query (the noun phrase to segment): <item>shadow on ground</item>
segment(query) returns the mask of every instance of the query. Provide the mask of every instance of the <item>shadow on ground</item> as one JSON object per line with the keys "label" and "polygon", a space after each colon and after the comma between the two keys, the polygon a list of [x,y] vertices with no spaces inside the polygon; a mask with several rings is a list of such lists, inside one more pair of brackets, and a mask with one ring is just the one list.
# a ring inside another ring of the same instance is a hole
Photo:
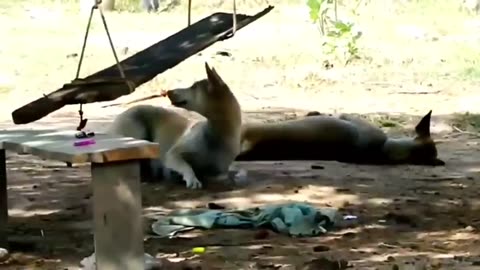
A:
{"label": "shadow on ground", "polygon": [[[309,238],[291,238],[271,232],[259,240],[258,231],[234,230],[194,231],[173,239],[150,238],[146,242],[146,252],[175,261],[192,261],[203,265],[203,269],[300,269],[295,267],[315,258],[324,257],[347,260],[358,269],[392,269],[392,264],[427,261],[429,265],[436,264],[441,269],[467,269],[480,262],[479,238],[480,186],[480,153],[474,151],[480,140],[475,134],[452,132],[446,129],[433,135],[442,142],[439,146],[439,156],[447,162],[446,167],[352,165],[328,161],[264,162],[237,162],[238,167],[248,170],[249,185],[242,187],[219,186],[197,191],[186,190],[182,184],[143,184],[143,202],[146,219],[145,230],[151,235],[149,225],[157,216],[179,208],[201,208],[211,201],[233,209],[290,201],[306,201],[319,207],[328,206],[339,208],[340,213],[359,216],[358,223],[351,227],[339,228],[321,237]],[[10,266],[28,265],[30,269],[55,269],[79,264],[80,260],[93,252],[93,237],[91,233],[90,168],[84,165],[67,168],[63,163],[40,160],[34,157],[9,154],[7,162],[9,182],[10,234],[12,257]],[[268,121],[292,118],[307,113],[303,111],[275,108],[271,111],[246,112],[246,117],[251,120]],[[45,126],[75,127],[75,121],[52,118],[39,124]],[[400,126],[408,127],[406,131],[400,128],[398,134],[405,134],[421,116],[401,116]],[[448,115],[433,117],[433,125],[450,125],[456,116]],[[207,247],[207,252],[201,256],[191,254],[191,248],[197,246]],[[92,119],[89,128],[103,127],[106,122]],[[383,114],[384,118],[393,119],[397,116]]]}

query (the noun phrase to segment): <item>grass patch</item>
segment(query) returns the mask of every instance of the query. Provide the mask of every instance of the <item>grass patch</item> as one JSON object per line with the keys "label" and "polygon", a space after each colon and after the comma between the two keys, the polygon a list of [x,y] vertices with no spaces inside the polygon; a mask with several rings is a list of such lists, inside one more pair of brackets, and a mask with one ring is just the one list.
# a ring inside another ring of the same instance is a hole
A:
{"label": "grass patch", "polygon": [[[362,6],[359,14],[355,19],[366,33],[360,41],[362,47],[359,52],[365,52],[370,63],[379,66],[379,74],[385,72],[387,76],[392,73],[404,73],[408,76],[412,74],[433,79],[442,79],[447,76],[463,80],[476,79],[479,73],[477,66],[480,59],[480,49],[478,45],[480,38],[480,26],[471,26],[478,19],[467,12],[460,10],[460,2],[451,0],[441,1],[426,0],[428,1],[409,1],[408,3],[395,5],[386,3],[382,4],[378,1],[371,1],[369,5]],[[448,17],[448,22],[444,19]]]}
{"label": "grass patch", "polygon": [[[451,54],[446,56],[444,61],[448,62],[452,68],[452,71],[458,73],[459,79],[468,80],[480,80],[480,50],[477,44],[469,44],[460,44],[453,47],[456,48],[449,53]],[[479,37],[476,42],[480,42],[480,38]]]}
{"label": "grass patch", "polygon": [[0,84],[0,94],[5,94],[11,91],[11,88],[10,87],[2,86]]}
{"label": "grass patch", "polygon": [[[271,13],[239,32],[238,36],[215,44],[198,55],[191,57],[174,68],[163,73],[144,85],[136,93],[144,95],[203,77],[202,62],[207,59],[221,71],[225,80],[241,93],[251,91],[245,95],[270,97],[287,96],[297,93],[302,96],[287,106],[305,109],[303,104],[311,102],[316,110],[333,111],[340,106],[361,114],[390,111],[417,112],[432,109],[437,113],[441,110],[461,111],[457,108],[443,105],[447,95],[450,100],[468,91],[460,85],[450,85],[480,78],[478,38],[480,34],[466,23],[474,17],[460,10],[458,1],[409,1],[405,4],[379,0],[363,1],[352,19],[363,33],[359,43],[359,52],[364,58],[348,66],[335,65],[327,70],[324,66],[325,55],[320,51],[321,35],[315,25],[310,21],[306,1],[302,0],[280,0],[275,2],[263,0],[238,0],[237,12],[251,14],[271,4],[276,7]],[[78,14],[79,0],[0,0],[0,36],[7,37],[0,48],[2,63],[0,73],[11,79],[15,89],[25,89],[33,95],[50,92],[73,78],[79,58],[66,56],[80,52],[87,16]],[[139,12],[140,0],[117,0],[118,11],[105,14],[119,58],[123,59],[185,28],[187,0],[160,1],[161,10],[170,5],[170,10],[154,14]],[[82,77],[114,64],[100,19],[94,16],[82,72]],[[193,22],[215,12],[232,11],[231,1],[215,0],[203,1],[193,0]],[[405,123],[395,118],[373,118],[374,123],[386,128],[397,128]],[[426,85],[439,94],[397,96],[395,92],[422,90],[420,86]],[[214,53],[219,50],[232,52],[232,57],[220,57]],[[302,97],[313,96],[302,104]],[[456,89],[463,89],[461,94],[453,93]],[[386,99],[404,99],[390,102]],[[312,98],[317,94],[323,98]],[[248,100],[262,100],[257,97]]]}
{"label": "grass patch", "polygon": [[454,114],[452,119],[451,121],[452,125],[462,130],[466,131],[475,132],[479,132],[480,130],[480,114],[472,114],[468,112],[466,113],[458,114]]}
{"label": "grass patch", "polygon": [[467,66],[464,69],[464,70],[462,74],[464,78],[468,80],[469,79],[480,80],[480,67],[477,63],[477,65]]}
{"label": "grass patch", "polygon": [[372,114],[355,114],[351,114],[356,117],[361,118],[369,122],[385,131],[385,132],[395,134],[404,133],[408,133],[412,130],[407,130],[407,126],[410,122],[407,116],[400,115],[396,115],[380,114],[376,113]]}

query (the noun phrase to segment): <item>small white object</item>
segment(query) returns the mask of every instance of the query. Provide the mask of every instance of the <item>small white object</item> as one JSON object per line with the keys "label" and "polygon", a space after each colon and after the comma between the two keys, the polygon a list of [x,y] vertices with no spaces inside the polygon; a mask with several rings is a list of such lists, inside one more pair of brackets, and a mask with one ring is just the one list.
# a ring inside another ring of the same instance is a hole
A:
{"label": "small white object", "polygon": [[[147,253],[144,254],[145,264],[145,270],[157,269],[161,269],[162,265],[162,263],[154,257]],[[81,260],[80,264],[82,268],[80,269],[83,270],[96,270],[95,255],[95,253],[91,253],[93,254]]]}
{"label": "small white object", "polygon": [[0,249],[0,262],[6,261],[9,257],[9,253],[7,249],[1,248]]}
{"label": "small white object", "polygon": [[246,185],[248,182],[248,174],[247,170],[243,169],[239,169],[237,173],[235,174],[234,179],[235,184],[240,185]]}
{"label": "small white object", "polygon": [[358,217],[354,215],[345,215],[344,218],[344,220],[354,220],[358,219]]}

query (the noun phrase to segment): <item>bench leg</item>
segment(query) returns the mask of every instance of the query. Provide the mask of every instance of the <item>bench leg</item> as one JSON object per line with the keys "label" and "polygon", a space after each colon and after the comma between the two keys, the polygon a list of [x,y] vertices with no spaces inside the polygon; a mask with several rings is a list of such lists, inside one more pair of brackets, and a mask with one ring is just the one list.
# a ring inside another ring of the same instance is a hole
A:
{"label": "bench leg", "polygon": [[128,162],[121,162],[100,164],[92,163],[91,167],[93,187],[93,200],[95,251],[97,269],[106,270],[135,270],[144,269],[143,227],[142,216],[140,172],[140,165],[139,161],[130,161]]}
{"label": "bench leg", "polygon": [[4,149],[0,149],[0,248],[7,248],[7,238],[8,216],[8,206],[7,183],[6,160],[6,155]]}

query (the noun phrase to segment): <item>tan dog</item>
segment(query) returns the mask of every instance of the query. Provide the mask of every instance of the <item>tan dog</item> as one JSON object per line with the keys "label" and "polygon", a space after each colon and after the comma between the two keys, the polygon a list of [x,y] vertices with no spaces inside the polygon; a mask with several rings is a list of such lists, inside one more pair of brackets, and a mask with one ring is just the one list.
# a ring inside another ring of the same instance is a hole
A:
{"label": "tan dog", "polygon": [[415,128],[416,138],[402,138],[398,139],[390,138],[379,128],[364,120],[343,114],[339,117],[325,116],[318,113],[309,113],[305,118],[274,123],[260,124],[244,124],[242,134],[242,149],[236,160],[240,161],[265,160],[332,160],[362,164],[406,164],[429,165],[445,165],[443,161],[437,158],[436,144],[430,135],[430,128],[431,110],[420,121]]}
{"label": "tan dog", "polygon": [[241,111],[240,106],[232,92],[216,71],[212,69],[205,63],[207,78],[196,82],[191,87],[167,91],[167,95],[173,105],[187,110],[196,112],[204,116],[207,120],[194,122],[171,110],[155,106],[143,105],[134,106],[118,116],[114,121],[108,132],[114,134],[146,140],[159,143],[161,152],[158,159],[150,161],[151,175],[157,178],[163,174],[163,177],[170,177],[172,172],[180,174],[186,183],[187,188],[201,188],[203,180],[214,179],[226,179],[230,165],[238,154],[240,150],[241,122]]}

